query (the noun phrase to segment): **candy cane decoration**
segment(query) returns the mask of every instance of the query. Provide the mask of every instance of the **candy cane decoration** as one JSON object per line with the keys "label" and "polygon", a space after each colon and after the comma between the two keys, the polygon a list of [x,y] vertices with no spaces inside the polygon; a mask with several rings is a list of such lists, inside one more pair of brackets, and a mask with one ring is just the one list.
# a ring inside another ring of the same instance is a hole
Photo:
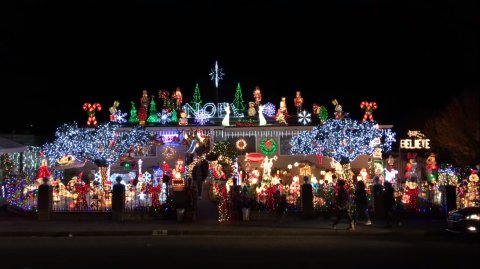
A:
{"label": "candy cane decoration", "polygon": [[87,121],[87,125],[89,126],[93,124],[93,126],[97,126],[97,121],[95,116],[95,112],[97,111],[101,111],[102,108],[100,104],[98,103],[94,103],[93,105],[89,103],[85,103],[83,106],[83,109],[88,112],[87,113],[89,117]]}
{"label": "candy cane decoration", "polygon": [[373,110],[375,110],[377,109],[377,105],[375,102],[371,102],[369,103],[365,101],[361,103],[361,109],[365,109],[365,113],[363,118],[363,122],[364,122],[368,119],[367,118],[371,121],[373,121]]}

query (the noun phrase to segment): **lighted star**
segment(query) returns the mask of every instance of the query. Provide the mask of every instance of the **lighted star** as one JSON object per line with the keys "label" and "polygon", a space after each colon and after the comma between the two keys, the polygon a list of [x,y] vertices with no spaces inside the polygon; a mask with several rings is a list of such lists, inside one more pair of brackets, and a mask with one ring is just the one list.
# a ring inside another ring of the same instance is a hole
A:
{"label": "lighted star", "polygon": [[295,167],[298,167],[299,165],[298,161],[297,163],[296,161],[294,164]]}
{"label": "lighted star", "polygon": [[288,169],[292,169],[292,165],[290,163],[288,166]]}
{"label": "lighted star", "polygon": [[218,67],[218,63],[216,60],[215,69],[211,69],[211,73],[209,75],[211,76],[211,80],[215,80],[215,84],[218,89],[218,82],[219,80],[223,80],[222,76],[226,74],[222,73],[223,68],[219,69]]}

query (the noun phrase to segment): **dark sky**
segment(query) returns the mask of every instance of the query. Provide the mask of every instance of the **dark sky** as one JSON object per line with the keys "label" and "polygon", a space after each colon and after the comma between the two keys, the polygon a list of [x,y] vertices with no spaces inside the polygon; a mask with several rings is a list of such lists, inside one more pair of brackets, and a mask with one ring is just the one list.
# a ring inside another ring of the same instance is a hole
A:
{"label": "dark sky", "polygon": [[392,124],[401,138],[405,138],[407,129],[423,129],[424,119],[442,107],[463,89],[478,89],[479,61],[479,46],[478,1],[409,1],[334,1],[342,4],[323,6],[317,5],[287,6],[280,2],[263,1],[264,5],[253,5],[246,1],[226,1],[220,6],[186,4],[182,6],[169,7],[152,4],[138,4],[129,6],[88,4],[89,1],[75,1],[80,4],[58,7],[41,5],[32,0],[26,4],[0,8],[0,87],[3,119],[0,132],[20,131],[33,124],[35,132],[51,134],[64,122],[76,121],[82,124],[88,119],[81,106],[86,102],[103,104],[104,111],[97,114],[101,122],[108,119],[108,108],[116,98],[120,101],[120,110],[129,112],[131,99],[138,103],[143,89],[157,95],[158,89],[172,90],[179,86],[187,102],[192,99],[195,83],[199,83],[203,101],[214,101],[214,83],[208,75],[217,60],[226,74],[219,87],[221,101],[233,101],[237,81],[241,83],[245,102],[251,101],[254,87],[260,85],[265,100],[278,106],[281,96],[287,97],[290,111],[294,111],[293,100],[296,91],[301,91],[309,110],[313,101],[326,106],[331,114],[334,107],[330,100],[336,98],[353,118],[361,118],[364,112],[359,108],[361,101],[374,101],[379,105],[373,116],[381,124]]}

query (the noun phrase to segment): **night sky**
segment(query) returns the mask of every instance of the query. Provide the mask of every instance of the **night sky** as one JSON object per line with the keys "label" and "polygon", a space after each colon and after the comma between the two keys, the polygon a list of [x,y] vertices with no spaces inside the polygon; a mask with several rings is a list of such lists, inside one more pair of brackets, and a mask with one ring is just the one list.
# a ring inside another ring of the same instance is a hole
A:
{"label": "night sky", "polygon": [[58,7],[35,4],[0,8],[0,87],[3,118],[0,131],[21,133],[32,125],[34,133],[50,135],[63,123],[74,121],[84,124],[88,117],[81,107],[85,102],[102,104],[104,110],[96,114],[100,122],[108,120],[108,109],[117,98],[123,112],[130,112],[130,100],[138,103],[143,90],[158,96],[158,89],[173,90],[180,86],[185,101],[190,102],[197,82],[204,102],[215,101],[214,84],[209,75],[217,60],[226,75],[219,83],[220,101],[232,102],[239,81],[246,102],[253,100],[252,92],[257,84],[261,87],[264,103],[271,102],[278,107],[281,95],[287,97],[289,111],[294,111],[293,99],[296,91],[301,91],[307,110],[315,102],[326,107],[331,116],[334,108],[331,100],[336,98],[352,118],[361,119],[364,111],[359,107],[362,101],[374,101],[379,105],[373,116],[381,124],[393,124],[398,139],[405,138],[407,130],[423,130],[425,118],[444,106],[463,89],[478,89],[479,61],[479,45],[478,1],[452,1],[448,4],[440,4],[433,1],[344,1],[336,6],[285,6],[281,2],[254,6],[247,1],[226,1],[220,6],[189,5],[170,7],[147,4],[130,6],[82,4]]}

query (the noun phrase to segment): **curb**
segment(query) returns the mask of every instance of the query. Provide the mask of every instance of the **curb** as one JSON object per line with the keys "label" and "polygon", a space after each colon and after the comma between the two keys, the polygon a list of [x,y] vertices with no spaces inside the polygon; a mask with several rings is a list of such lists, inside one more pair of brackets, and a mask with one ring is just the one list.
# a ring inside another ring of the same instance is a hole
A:
{"label": "curb", "polygon": [[66,231],[56,232],[0,232],[0,237],[69,237],[73,236],[77,237],[108,236],[443,236],[447,235],[447,231],[431,231],[433,232],[416,230],[412,231],[361,231],[327,230],[267,230],[265,231],[259,230],[188,230],[155,230],[151,231],[82,231],[70,232]]}

